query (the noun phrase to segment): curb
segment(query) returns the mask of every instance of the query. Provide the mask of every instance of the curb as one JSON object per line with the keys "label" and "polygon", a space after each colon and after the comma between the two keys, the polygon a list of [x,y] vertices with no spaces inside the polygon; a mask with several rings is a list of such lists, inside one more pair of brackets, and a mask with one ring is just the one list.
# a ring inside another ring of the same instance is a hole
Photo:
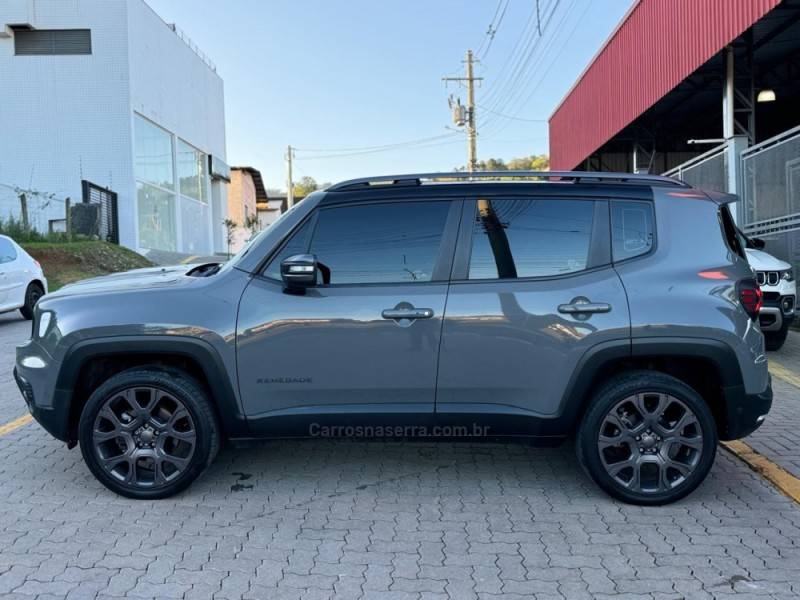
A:
{"label": "curb", "polygon": [[720,445],[737,458],[743,462],[755,472],[767,480],[781,492],[796,503],[800,505],[800,480],[796,477],[778,465],[756,451],[744,442],[737,440],[736,441],[720,442]]}

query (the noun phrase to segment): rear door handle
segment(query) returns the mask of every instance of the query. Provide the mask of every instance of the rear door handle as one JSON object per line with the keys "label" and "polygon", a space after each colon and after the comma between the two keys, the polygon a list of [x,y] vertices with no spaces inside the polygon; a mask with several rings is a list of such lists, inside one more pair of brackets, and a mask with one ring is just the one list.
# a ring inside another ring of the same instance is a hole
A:
{"label": "rear door handle", "polygon": [[384,309],[381,316],[385,319],[398,320],[407,319],[411,320],[416,319],[425,319],[432,318],[434,314],[433,310],[429,308],[394,308],[390,309]]}
{"label": "rear door handle", "polygon": [[573,300],[573,302],[568,304],[562,304],[558,306],[558,312],[565,314],[575,314],[598,313],[606,313],[611,311],[611,305],[607,303],[580,302],[580,301]]}

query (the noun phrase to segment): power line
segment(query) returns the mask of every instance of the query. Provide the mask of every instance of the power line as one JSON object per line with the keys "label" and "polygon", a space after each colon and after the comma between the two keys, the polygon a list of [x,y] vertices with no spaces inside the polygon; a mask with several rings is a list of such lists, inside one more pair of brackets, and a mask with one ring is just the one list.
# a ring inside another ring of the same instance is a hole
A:
{"label": "power line", "polygon": [[[506,0],[505,4],[497,22],[493,27],[491,24],[487,32],[488,44],[481,55],[479,51],[475,54],[480,54],[479,60],[484,59],[488,54],[494,40],[496,34],[502,22],[508,8],[510,0]],[[498,3],[498,11],[500,6]]]}
{"label": "power line", "polygon": [[293,148],[295,151],[308,152],[338,153],[339,152],[349,153],[367,151],[377,151],[385,149],[389,149],[401,146],[415,145],[445,138],[452,136],[454,134],[442,134],[435,136],[381,145],[356,147],[334,148]]}
{"label": "power line", "polygon": [[508,115],[495,111],[480,104],[476,105],[482,109],[501,118],[509,119],[526,122],[533,122],[542,123],[547,122],[547,119],[534,119],[522,118]]}
{"label": "power line", "polygon": [[[445,141],[431,142],[414,146],[397,146],[365,151],[346,153],[307,156],[296,158],[297,161],[306,161],[326,159],[344,158],[368,155],[382,152],[413,149],[416,150],[458,143],[463,143],[461,139],[449,139]],[[448,136],[449,138],[460,137],[460,133],[455,133]]]}

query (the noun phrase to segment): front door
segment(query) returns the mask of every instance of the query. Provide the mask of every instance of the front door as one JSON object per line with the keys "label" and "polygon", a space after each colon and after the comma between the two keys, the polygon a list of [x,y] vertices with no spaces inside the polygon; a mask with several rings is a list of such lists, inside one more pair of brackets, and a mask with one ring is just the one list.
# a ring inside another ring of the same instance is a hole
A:
{"label": "front door", "polygon": [[[291,236],[260,276],[254,278],[241,298],[237,331],[237,354],[240,388],[245,411],[254,433],[271,427],[270,418],[356,413],[433,413],[437,362],[450,268],[462,201],[412,200],[331,206],[317,209]],[[286,293],[280,277],[280,262],[291,255],[307,253],[315,254],[327,278],[301,295]]]}
{"label": "front door", "polygon": [[629,336],[629,320],[626,294],[610,260],[608,201],[604,200],[515,197],[475,198],[466,202],[453,280],[448,297],[440,362],[436,413],[469,415],[477,413],[550,418],[559,415],[563,394],[582,356],[593,346],[604,341],[621,340],[622,345]]}

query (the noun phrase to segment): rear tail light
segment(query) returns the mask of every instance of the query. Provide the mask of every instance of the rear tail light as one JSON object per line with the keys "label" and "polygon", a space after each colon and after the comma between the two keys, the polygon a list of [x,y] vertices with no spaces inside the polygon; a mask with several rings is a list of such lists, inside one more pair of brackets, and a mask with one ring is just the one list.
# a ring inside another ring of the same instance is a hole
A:
{"label": "rear tail light", "polygon": [[741,303],[746,312],[753,320],[757,319],[758,315],[763,303],[763,294],[760,287],[755,279],[744,279],[738,282],[738,296]]}

